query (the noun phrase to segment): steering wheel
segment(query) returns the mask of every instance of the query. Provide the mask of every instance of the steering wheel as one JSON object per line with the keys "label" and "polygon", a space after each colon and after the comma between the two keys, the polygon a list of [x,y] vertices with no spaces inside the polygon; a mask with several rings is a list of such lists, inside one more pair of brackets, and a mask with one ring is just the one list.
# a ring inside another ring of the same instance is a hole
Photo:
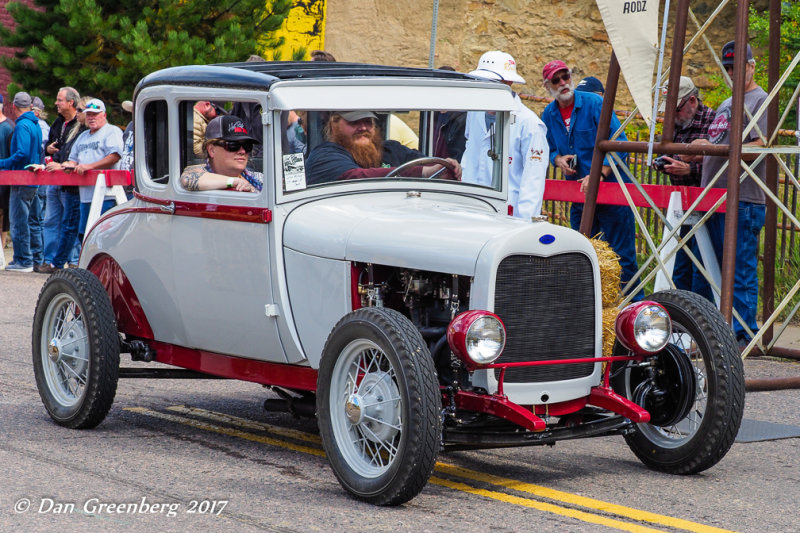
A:
{"label": "steering wheel", "polygon": [[409,161],[398,166],[388,173],[385,177],[393,177],[398,175],[402,172],[412,167],[424,165],[438,164],[444,167],[429,177],[428,179],[434,179],[447,169],[455,171],[455,165],[446,159],[438,157],[422,157]]}

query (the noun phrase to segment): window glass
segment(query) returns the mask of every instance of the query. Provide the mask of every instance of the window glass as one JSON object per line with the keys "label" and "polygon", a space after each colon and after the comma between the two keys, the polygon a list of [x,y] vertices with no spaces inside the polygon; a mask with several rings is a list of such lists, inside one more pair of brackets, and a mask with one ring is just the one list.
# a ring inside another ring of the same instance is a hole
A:
{"label": "window glass", "polygon": [[[234,192],[259,192],[263,187],[263,127],[261,123],[261,105],[255,102],[226,100],[186,100],[179,103],[181,160],[182,171],[180,185],[188,190],[197,191],[224,189]],[[213,137],[208,138],[210,123],[214,129]]]}
{"label": "window glass", "polygon": [[[289,192],[356,179],[378,179],[411,180],[427,179],[455,181],[453,169],[434,174],[440,167],[435,160],[402,167],[405,163],[422,158],[435,157],[457,161],[462,168],[462,184],[500,190],[502,182],[502,133],[506,118],[504,113],[488,111],[433,111],[404,109],[389,111],[311,111],[297,110],[281,113],[283,190]],[[396,167],[402,168],[396,175],[386,176]]]}
{"label": "window glass", "polygon": [[169,183],[169,151],[167,102],[160,100],[147,102],[144,109],[144,151],[147,171],[151,179],[158,183]]}

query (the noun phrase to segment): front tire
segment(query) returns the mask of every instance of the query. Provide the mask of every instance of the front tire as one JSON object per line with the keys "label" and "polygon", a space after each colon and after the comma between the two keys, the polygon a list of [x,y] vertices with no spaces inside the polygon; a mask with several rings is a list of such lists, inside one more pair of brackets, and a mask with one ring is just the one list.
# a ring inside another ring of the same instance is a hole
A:
{"label": "front tire", "polygon": [[41,399],[51,418],[60,425],[75,429],[94,428],[105,418],[114,400],[118,379],[120,354],[119,337],[111,304],[103,286],[94,274],[84,269],[64,269],[51,275],[40,292],[34,318],[32,341],[33,369]]}
{"label": "front tire", "polygon": [[384,308],[364,308],[348,314],[334,327],[325,345],[319,369],[317,399],[318,422],[324,448],[335,475],[345,489],[359,499],[379,505],[398,505],[415,497],[424,487],[433,471],[441,440],[441,397],[434,365],[425,343],[413,324],[399,312]]}
{"label": "front tire", "polygon": [[[672,319],[673,331],[669,346],[656,357],[654,385],[664,391],[666,400],[659,403],[634,392],[648,389],[647,371],[629,365],[624,368],[615,368],[614,388],[617,392],[649,409],[661,409],[651,413],[651,423],[637,424],[635,432],[625,436],[626,442],[639,459],[651,469],[674,474],[693,474],[708,469],[722,459],[734,442],[742,419],[745,398],[743,365],[734,335],[718,310],[704,298],[688,291],[669,290],[654,294],[648,299],[663,305]],[[652,420],[662,420],[659,425]]]}

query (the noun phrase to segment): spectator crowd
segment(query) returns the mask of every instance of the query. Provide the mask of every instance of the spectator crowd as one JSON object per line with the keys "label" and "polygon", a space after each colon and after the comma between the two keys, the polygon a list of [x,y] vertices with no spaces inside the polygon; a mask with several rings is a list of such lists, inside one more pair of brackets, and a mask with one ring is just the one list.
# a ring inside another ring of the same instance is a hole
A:
{"label": "spectator crowd", "polygon": [[[598,78],[588,77],[575,84],[570,67],[562,60],[552,60],[542,67],[542,85],[552,98],[540,117],[512,92],[515,104],[510,129],[508,214],[526,219],[540,216],[546,174],[551,164],[568,180],[577,181],[585,193],[593,156],[604,89]],[[13,117],[6,117],[0,109],[0,170],[45,169],[84,173],[90,170],[133,168],[133,122],[124,130],[108,123],[105,102],[81,95],[72,86],[59,89],[54,105],[58,115],[50,126],[43,101],[22,91],[13,96]],[[10,229],[14,257],[5,270],[47,273],[76,264],[94,192],[94,186],[47,185],[0,186],[0,209],[3,213],[2,245]],[[290,153],[305,153],[308,184],[332,180],[385,176],[392,168],[422,156],[415,133],[395,115],[388,115],[386,140],[378,131],[377,115],[368,111],[343,111],[330,114],[325,141],[306,154],[303,113],[291,111],[285,123]],[[246,168],[248,157],[262,155],[261,108],[255,103],[237,103],[229,113],[220,102],[200,101],[194,105],[194,154],[207,162],[185,169],[180,183],[189,190],[228,189],[243,191],[261,190],[262,177]],[[485,185],[492,175],[495,117],[493,112],[449,112],[437,113],[433,135],[434,155],[447,161],[446,170],[437,165],[416,169],[425,177],[444,170],[447,178]],[[756,268],[758,235],[764,224],[764,192],[751,180],[745,180],[741,188],[737,237],[734,306],[750,330],[757,330],[755,319],[758,295]],[[725,100],[715,112],[705,105],[691,78],[680,77],[673,141],[678,143],[728,144],[732,100]],[[634,218],[628,206],[597,205],[591,233],[605,239],[620,257],[623,284],[638,284]],[[675,185],[726,187],[725,157],[667,155],[659,158],[660,167]],[[485,52],[470,75],[511,85],[525,83],[512,56],[500,50]],[[712,299],[711,289],[685,252],[677,254],[674,276],[675,285]],[[768,96],[753,80],[755,62],[749,44],[744,58],[738,58],[747,73],[743,99],[748,110],[753,114]],[[707,225],[716,255],[721,262],[725,214],[713,214]],[[722,64],[731,75],[735,59],[733,40],[722,47]],[[575,201],[570,209],[570,223],[575,230],[580,226],[584,204]],[[609,156],[601,168],[602,181],[616,181]],[[311,61],[336,61],[328,52],[312,51]],[[748,331],[737,323],[734,328],[742,344],[751,340]],[[697,257],[697,243],[692,238],[686,247]],[[621,126],[613,114],[609,136]],[[761,145],[756,131],[745,142]],[[112,208],[114,200],[107,196],[102,211]],[[753,170],[764,181],[764,163]],[[757,125],[766,132],[765,113]],[[125,102],[122,109],[131,113],[133,104]],[[251,56],[247,61],[264,61],[258,56]],[[628,154],[616,154],[625,162]],[[644,297],[640,290],[633,299]],[[622,132],[617,140],[627,140]]]}
{"label": "spectator crowd", "polygon": [[[58,117],[48,125],[46,107],[40,98],[21,91],[13,96],[13,118],[5,116],[0,110],[0,170],[66,171],[82,175],[90,170],[132,169],[132,121],[125,131],[108,123],[104,101],[90,97],[82,97],[73,87],[61,87],[54,103]],[[82,237],[85,231],[95,186],[70,185],[0,185],[0,207],[3,219],[0,245],[6,248],[9,230],[13,253],[12,259],[4,268],[9,271],[51,273],[59,269],[77,266]],[[115,203],[109,196],[103,203],[102,212],[110,209]],[[123,109],[132,112],[132,103],[124,102]]]}

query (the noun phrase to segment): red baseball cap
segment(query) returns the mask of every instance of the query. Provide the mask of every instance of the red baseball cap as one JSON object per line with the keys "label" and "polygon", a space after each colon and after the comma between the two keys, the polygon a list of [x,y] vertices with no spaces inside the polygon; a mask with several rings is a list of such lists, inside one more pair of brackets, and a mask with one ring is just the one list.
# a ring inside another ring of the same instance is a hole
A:
{"label": "red baseball cap", "polygon": [[570,70],[567,66],[563,61],[559,60],[555,60],[546,64],[543,69],[543,79],[546,81],[550,81],[555,73],[562,70]]}

